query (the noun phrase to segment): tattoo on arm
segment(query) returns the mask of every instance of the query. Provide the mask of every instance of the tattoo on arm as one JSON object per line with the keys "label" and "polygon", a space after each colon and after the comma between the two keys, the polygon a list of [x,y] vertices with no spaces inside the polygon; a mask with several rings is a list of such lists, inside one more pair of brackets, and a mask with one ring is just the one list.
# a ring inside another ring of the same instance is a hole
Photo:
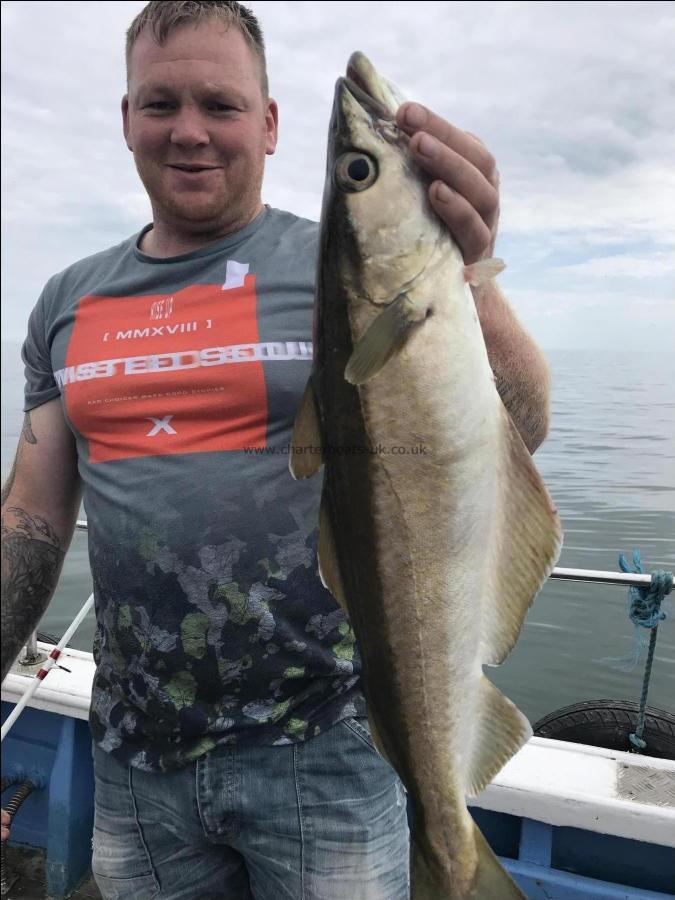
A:
{"label": "tattoo on arm", "polygon": [[1,504],[4,505],[12,489],[15,479],[17,462],[15,457],[10,473],[5,484],[2,489]]}
{"label": "tattoo on arm", "polygon": [[12,506],[3,513],[2,522],[2,601],[1,622],[2,680],[31,633],[35,630],[47,606],[56,585],[64,557],[60,539],[51,525],[37,516],[30,516],[25,510]]}
{"label": "tattoo on arm", "polygon": [[[5,484],[2,489],[1,500],[2,506],[6,502],[14,484],[16,473],[18,450],[17,452],[10,473]],[[36,445],[38,443],[32,429],[30,413],[26,411],[25,415],[21,435],[27,443]]]}
{"label": "tattoo on arm", "polygon": [[529,451],[533,453],[545,438],[548,430],[548,399],[546,385],[535,385],[518,371],[516,367],[512,367],[506,376],[495,370],[495,382],[497,390],[504,404]]}
{"label": "tattoo on arm", "polygon": [[22,431],[22,435],[27,442],[33,444],[37,444],[37,440],[32,430],[31,421],[29,412],[26,412],[25,414],[23,426]]}
{"label": "tattoo on arm", "polygon": [[472,290],[497,390],[516,427],[530,452],[534,452],[544,439],[548,430],[550,373],[548,365],[542,353],[520,323],[497,285],[491,281]]}

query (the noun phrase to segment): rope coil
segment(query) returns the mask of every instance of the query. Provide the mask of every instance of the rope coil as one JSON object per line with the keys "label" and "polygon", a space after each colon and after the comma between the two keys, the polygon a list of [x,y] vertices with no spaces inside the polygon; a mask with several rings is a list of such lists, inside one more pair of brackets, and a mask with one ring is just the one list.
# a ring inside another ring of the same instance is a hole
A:
{"label": "rope coil", "polygon": [[[641,627],[651,630],[636,729],[628,737],[636,752],[644,750],[647,745],[642,736],[644,731],[646,707],[659,622],[666,618],[666,614],[661,609],[662,600],[671,592],[673,585],[673,574],[662,569],[652,573],[650,585],[642,587],[633,586],[629,588],[630,607],[628,615],[636,627]],[[619,557],[619,566],[623,572],[631,572],[643,574],[640,552],[634,548],[632,556],[633,570],[629,566],[623,553]]]}

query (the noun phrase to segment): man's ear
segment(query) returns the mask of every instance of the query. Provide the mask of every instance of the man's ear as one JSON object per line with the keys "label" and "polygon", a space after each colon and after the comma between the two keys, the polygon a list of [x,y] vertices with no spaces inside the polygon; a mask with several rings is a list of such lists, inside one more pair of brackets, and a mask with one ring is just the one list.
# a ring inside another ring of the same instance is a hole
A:
{"label": "man's ear", "polygon": [[266,155],[274,155],[278,137],[278,107],[275,100],[269,98],[267,101],[267,107],[265,117],[267,134],[266,147]]}
{"label": "man's ear", "polygon": [[130,140],[129,115],[129,99],[126,93],[122,99],[121,107],[123,122],[123,131],[126,144],[129,150],[133,152],[133,149]]}

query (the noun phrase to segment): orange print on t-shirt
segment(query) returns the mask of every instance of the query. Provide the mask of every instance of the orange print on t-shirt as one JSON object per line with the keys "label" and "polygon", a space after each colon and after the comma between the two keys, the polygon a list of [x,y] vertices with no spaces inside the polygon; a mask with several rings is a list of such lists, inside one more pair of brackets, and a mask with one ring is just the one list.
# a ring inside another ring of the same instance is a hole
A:
{"label": "orange print on t-shirt", "polygon": [[85,296],[80,301],[63,371],[57,373],[71,422],[89,443],[89,458],[92,463],[142,456],[230,450],[265,446],[267,423],[267,400],[256,313],[255,275],[246,275],[243,287],[223,290],[220,285],[191,285],[170,295],[152,295],[132,297]]}

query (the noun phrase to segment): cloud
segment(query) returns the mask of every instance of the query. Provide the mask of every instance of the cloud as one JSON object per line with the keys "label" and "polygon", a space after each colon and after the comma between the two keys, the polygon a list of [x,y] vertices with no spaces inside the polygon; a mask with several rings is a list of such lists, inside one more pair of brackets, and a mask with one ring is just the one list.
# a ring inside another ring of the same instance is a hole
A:
{"label": "cloud", "polygon": [[[313,218],[318,218],[325,174],[326,138],[335,81],[353,50],[360,49],[410,96],[481,137],[498,161],[503,185],[499,246],[509,265],[503,281],[520,316],[541,342],[581,341],[577,320],[587,313],[582,280],[601,280],[599,258],[614,257],[612,285],[624,303],[641,302],[635,291],[636,273],[656,262],[648,281],[658,289],[650,299],[653,323],[670,322],[672,292],[663,256],[675,243],[675,136],[672,129],[672,41],[675,13],[672,3],[506,3],[478,2],[395,4],[364,2],[250,2],[266,33],[271,91],[280,104],[280,143],[276,155],[268,160],[263,200]],[[144,3],[115,0],[88,5],[71,2],[2,3],[3,197],[3,325],[5,336],[20,340],[30,308],[48,277],[73,261],[122,240],[149,221],[150,209],[121,135],[120,99],[125,89],[124,32]],[[627,308],[610,327],[613,341],[632,347],[636,333]],[[608,343],[600,324],[593,339]],[[539,298],[535,306],[528,301],[531,292]]]}
{"label": "cloud", "polygon": [[624,278],[653,279],[665,274],[675,273],[675,253],[662,252],[642,257],[628,255],[595,257],[584,262],[566,266],[556,267],[552,270],[562,275],[580,275],[590,278]]}

